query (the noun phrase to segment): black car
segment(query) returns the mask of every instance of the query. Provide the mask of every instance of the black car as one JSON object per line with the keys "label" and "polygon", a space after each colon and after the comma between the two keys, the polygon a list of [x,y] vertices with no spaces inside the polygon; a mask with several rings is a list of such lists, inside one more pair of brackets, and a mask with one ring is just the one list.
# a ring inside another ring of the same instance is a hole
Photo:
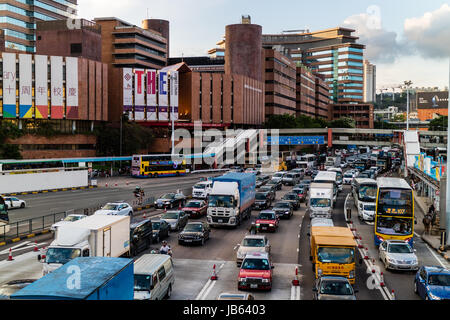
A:
{"label": "black car", "polygon": [[210,228],[207,222],[189,222],[185,227],[182,232],[179,233],[178,238],[178,242],[180,245],[190,243],[199,243],[204,246],[205,241],[210,238]]}
{"label": "black car", "polygon": [[180,193],[167,193],[161,196],[154,202],[155,208],[170,208],[170,209],[184,206],[187,197]]}
{"label": "black car", "polygon": [[299,209],[300,205],[300,198],[297,193],[291,192],[286,194],[282,197],[283,202],[284,201],[287,201],[292,203],[294,210],[295,210]]}
{"label": "black car", "polygon": [[282,188],[282,181],[281,179],[277,180],[273,180],[273,179],[266,183],[268,184],[265,185],[274,185],[276,188],[276,190],[281,190]]}
{"label": "black car", "polygon": [[255,195],[255,201],[254,206],[253,204],[254,209],[260,209],[258,210],[266,209],[270,207],[272,202],[270,192],[257,192]]}
{"label": "black car", "polygon": [[309,188],[312,181],[308,179],[305,179],[301,181],[297,186],[304,186],[306,187],[306,191],[309,191]]}
{"label": "black car", "polygon": [[256,191],[259,192],[264,192],[262,193],[268,192],[270,196],[270,200],[273,201],[275,200],[276,196],[276,186],[274,185],[265,185],[261,187]]}
{"label": "black car", "polygon": [[152,220],[152,230],[153,242],[158,243],[162,239],[167,238],[169,235],[170,227],[168,223],[163,220],[158,219],[156,220]]}
{"label": "black car", "polygon": [[265,185],[270,179],[270,177],[266,175],[263,175],[256,177],[256,188],[258,188]]}
{"label": "black car", "polygon": [[131,256],[136,256],[140,252],[144,250],[149,248],[153,240],[152,223],[150,219],[145,219],[143,220],[135,221],[130,224],[130,248]]}
{"label": "black car", "polygon": [[272,209],[280,218],[283,217],[288,218],[292,217],[293,213],[293,205],[291,202],[285,201],[280,201],[275,204]]}

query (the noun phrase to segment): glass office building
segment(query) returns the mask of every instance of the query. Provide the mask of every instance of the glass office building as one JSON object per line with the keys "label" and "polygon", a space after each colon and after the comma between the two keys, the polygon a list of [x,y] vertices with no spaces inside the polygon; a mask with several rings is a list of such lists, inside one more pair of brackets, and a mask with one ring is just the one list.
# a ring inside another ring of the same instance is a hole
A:
{"label": "glass office building", "polygon": [[77,18],[77,0],[7,0],[0,4],[0,27],[4,32],[6,51],[15,52],[24,52],[35,53],[36,29],[36,22],[41,21],[66,20],[71,23],[69,19],[73,19]]}

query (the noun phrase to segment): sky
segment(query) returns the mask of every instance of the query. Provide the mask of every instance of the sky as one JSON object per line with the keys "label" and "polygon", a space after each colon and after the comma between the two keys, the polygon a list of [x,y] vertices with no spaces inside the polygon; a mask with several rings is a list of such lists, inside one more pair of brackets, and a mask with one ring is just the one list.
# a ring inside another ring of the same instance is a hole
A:
{"label": "sky", "polygon": [[370,0],[326,0],[316,1],[294,0],[127,0],[79,0],[79,17],[87,19],[98,17],[116,17],[138,26],[147,18],[170,20],[170,56],[204,56],[225,35],[225,25],[239,23],[242,15],[250,15],[253,23],[261,25],[263,29],[263,34],[280,33],[284,30],[308,29],[314,31],[340,26],[356,29],[355,35],[359,37],[358,43],[366,45],[365,58],[377,66],[377,88],[399,86],[406,80],[411,80],[414,87],[438,87],[443,88],[449,86],[450,40],[450,2],[435,0]]}

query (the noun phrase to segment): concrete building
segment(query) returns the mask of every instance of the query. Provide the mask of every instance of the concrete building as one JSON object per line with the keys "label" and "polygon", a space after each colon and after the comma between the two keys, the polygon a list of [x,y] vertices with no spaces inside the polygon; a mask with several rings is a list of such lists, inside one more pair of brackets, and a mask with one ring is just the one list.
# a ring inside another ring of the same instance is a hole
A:
{"label": "concrete building", "polygon": [[76,19],[77,11],[77,0],[40,0],[28,1],[22,0],[18,1],[12,0],[4,0],[0,5],[0,29],[4,30],[6,52],[24,52],[35,53],[36,29],[36,23],[42,21],[64,20],[68,23],[72,23],[72,19]]}
{"label": "concrete building", "polygon": [[294,33],[272,34],[267,34],[262,36],[263,47],[275,48],[289,56],[294,60],[306,65],[313,71],[325,76],[325,81],[330,85],[330,98],[336,103],[363,102],[363,54],[365,46],[356,42],[359,39],[351,34],[356,30],[339,27],[335,28],[312,32],[308,30],[300,30]]}
{"label": "concrete building", "polygon": [[[9,122],[15,124],[21,129],[31,129],[50,125],[55,132],[55,136],[49,137],[34,135],[25,135],[17,139],[7,141],[7,143],[19,145],[23,158],[48,158],[90,156],[95,156],[96,137],[92,134],[94,129],[98,124],[108,121],[108,70],[106,65],[96,61],[80,58],[26,54],[2,53],[1,63],[4,75],[0,81],[0,85],[3,89],[0,111],[0,122]],[[15,74],[17,69],[18,78],[10,77],[11,72]]]}
{"label": "concrete building", "polygon": [[336,120],[343,117],[346,117],[354,119],[356,123],[356,128],[374,129],[374,109],[372,104],[364,104],[331,104],[331,120]]}
{"label": "concrete building", "polygon": [[364,70],[364,102],[369,103],[377,102],[376,101],[376,66],[372,64],[367,60],[364,60],[364,66],[363,64]]}
{"label": "concrete building", "polygon": [[296,66],[294,62],[280,53],[272,49],[264,49],[265,93],[265,117],[272,115],[278,115],[285,114],[296,115]]}
{"label": "concrete building", "polygon": [[42,21],[36,23],[36,54],[64,56],[79,57],[97,61],[101,61],[102,57],[101,34],[101,27],[94,22],[82,19],[78,20],[79,28],[69,28],[66,20]]}
{"label": "concrete building", "polygon": [[330,110],[331,100],[329,97],[329,92],[330,88],[323,75],[316,74],[315,83],[315,94],[316,92],[315,101],[315,115],[316,119],[319,118],[326,120],[330,119]]}
{"label": "concrete building", "polygon": [[391,106],[386,109],[382,110],[375,110],[374,113],[375,120],[380,121],[393,121],[395,115],[399,113],[398,107],[392,106]]}

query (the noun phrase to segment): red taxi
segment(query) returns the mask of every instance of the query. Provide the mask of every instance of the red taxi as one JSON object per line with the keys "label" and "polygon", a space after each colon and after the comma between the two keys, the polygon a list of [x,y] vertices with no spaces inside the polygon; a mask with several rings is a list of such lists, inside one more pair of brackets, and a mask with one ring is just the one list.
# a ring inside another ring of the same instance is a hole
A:
{"label": "red taxi", "polygon": [[273,271],[274,267],[271,262],[268,253],[256,253],[248,253],[245,257],[241,265],[238,278],[238,290],[255,289],[266,290],[270,291],[272,287]]}
{"label": "red taxi", "polygon": [[201,200],[191,200],[186,203],[186,204],[184,208],[182,208],[182,211],[189,215],[190,218],[197,218],[202,216],[206,216],[207,212],[207,204],[205,201]]}
{"label": "red taxi", "polygon": [[279,223],[279,219],[276,213],[272,210],[265,210],[261,211],[257,218],[256,222],[256,226],[258,229],[258,231],[270,231],[274,232],[277,230]]}

